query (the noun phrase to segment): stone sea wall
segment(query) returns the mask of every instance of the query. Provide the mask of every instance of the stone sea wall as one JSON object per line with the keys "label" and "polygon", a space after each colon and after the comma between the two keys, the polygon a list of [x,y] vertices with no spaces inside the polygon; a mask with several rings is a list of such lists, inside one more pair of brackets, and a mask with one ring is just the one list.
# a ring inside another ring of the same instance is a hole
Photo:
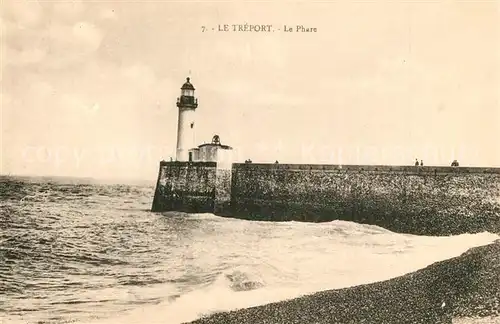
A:
{"label": "stone sea wall", "polygon": [[237,217],[266,220],[329,221],[339,219],[381,226],[397,232],[432,235],[442,235],[483,231],[500,232],[500,170],[483,168],[419,167],[311,165],[249,164],[234,164],[232,178],[231,214]]}
{"label": "stone sea wall", "polygon": [[166,162],[162,161],[160,164],[159,173],[152,208],[152,212],[173,211],[196,212],[204,213],[213,212],[214,208],[216,173],[216,162],[200,162],[196,163],[182,162]]}
{"label": "stone sea wall", "polygon": [[173,163],[161,164],[153,211],[170,210],[208,212],[223,216],[254,220],[287,221],[291,220],[317,222],[337,220],[345,220],[376,225],[398,232],[428,235],[444,235],[486,231],[500,233],[500,169],[484,168],[423,167],[311,165],[279,164],[234,164],[223,167],[214,163]]}

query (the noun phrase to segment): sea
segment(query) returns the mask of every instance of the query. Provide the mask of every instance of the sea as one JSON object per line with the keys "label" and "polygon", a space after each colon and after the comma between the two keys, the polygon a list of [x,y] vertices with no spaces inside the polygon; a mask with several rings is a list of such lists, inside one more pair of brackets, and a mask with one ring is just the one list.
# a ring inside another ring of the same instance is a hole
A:
{"label": "sea", "polygon": [[[0,323],[18,324],[23,323],[50,324],[54,323],[119,324],[146,323],[179,324],[216,312],[239,309],[297,297],[322,290],[346,287],[389,279],[423,268],[435,262],[458,256],[470,248],[490,243],[500,237],[491,233],[467,234],[444,237],[419,236],[395,233],[379,227],[342,221],[323,223],[284,222],[279,223],[250,221],[219,217],[212,214],[188,214],[175,212],[155,213],[150,212],[154,189],[153,184],[129,184],[103,183],[91,180],[15,177],[2,177],[0,184]],[[457,319],[454,323],[500,323],[497,319]]]}

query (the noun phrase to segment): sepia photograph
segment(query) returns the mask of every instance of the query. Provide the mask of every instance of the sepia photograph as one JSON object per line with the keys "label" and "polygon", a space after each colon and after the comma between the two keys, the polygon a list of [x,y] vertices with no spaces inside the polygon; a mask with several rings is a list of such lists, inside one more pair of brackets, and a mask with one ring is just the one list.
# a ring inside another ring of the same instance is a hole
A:
{"label": "sepia photograph", "polygon": [[493,0],[249,0],[0,0],[0,324],[493,324],[500,323],[500,2]]}

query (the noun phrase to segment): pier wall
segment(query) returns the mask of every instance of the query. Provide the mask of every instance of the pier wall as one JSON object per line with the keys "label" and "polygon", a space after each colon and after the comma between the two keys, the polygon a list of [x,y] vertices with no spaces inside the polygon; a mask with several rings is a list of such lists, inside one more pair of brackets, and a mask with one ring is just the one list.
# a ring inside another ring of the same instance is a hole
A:
{"label": "pier wall", "polygon": [[[500,233],[500,169],[492,168],[389,166],[349,166],[327,165],[271,164],[232,164],[230,169],[218,167],[215,163],[202,166],[195,163],[190,166],[179,166],[180,171],[174,171],[165,166],[164,174],[160,169],[159,184],[155,197],[160,194],[169,202],[172,191],[182,192],[185,197],[167,210],[187,211],[183,203],[192,206],[203,200],[204,211],[223,216],[256,220],[285,221],[289,220],[318,222],[344,220],[376,225],[398,232],[428,235],[443,235],[487,231]],[[153,210],[160,211],[166,209],[154,203]]]}
{"label": "pier wall", "polygon": [[152,208],[152,212],[172,211],[195,212],[203,213],[214,212],[214,207],[216,180],[216,162],[199,162],[195,163],[185,162],[167,162],[161,161],[159,171]]}

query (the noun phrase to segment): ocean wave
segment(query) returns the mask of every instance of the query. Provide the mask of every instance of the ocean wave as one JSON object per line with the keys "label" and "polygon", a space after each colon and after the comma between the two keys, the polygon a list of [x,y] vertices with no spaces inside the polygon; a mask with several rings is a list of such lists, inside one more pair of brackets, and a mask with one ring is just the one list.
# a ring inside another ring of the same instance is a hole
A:
{"label": "ocean wave", "polygon": [[[6,301],[1,308],[8,323],[62,323],[66,321],[110,323],[151,323],[176,324],[197,319],[203,315],[273,303],[329,289],[337,289],[391,279],[459,255],[471,247],[488,244],[500,237],[491,233],[469,234],[446,237],[428,237],[394,233],[376,226],[342,221],[315,224],[298,222],[253,222],[216,216],[211,214],[149,213],[154,188],[95,185],[86,184],[77,186],[36,182],[9,188],[20,192],[10,192],[1,205],[0,260],[0,279],[3,285],[0,297]],[[19,204],[19,198],[35,196]]]}
{"label": "ocean wave", "polygon": [[[286,300],[310,294],[328,289],[328,277],[323,277],[320,284],[315,285],[311,282],[303,282],[297,281],[284,284],[276,281],[277,272],[271,267],[267,267],[262,266],[238,266],[222,271],[211,284],[202,286],[180,294],[174,298],[154,306],[145,306],[127,313],[107,319],[102,319],[90,323],[97,324],[105,324],[118,322],[127,324],[148,322],[152,323],[177,324],[191,321],[220,312],[244,309]],[[345,286],[355,286],[369,282],[366,278],[354,284]],[[391,277],[391,273],[386,273],[387,279]],[[485,232],[485,237],[494,238],[494,236],[488,236]],[[477,241],[473,246],[479,245]],[[351,270],[346,274],[352,274]],[[338,288],[342,287],[341,283]]]}
{"label": "ocean wave", "polygon": [[197,320],[192,324],[226,323],[308,323],[323,324],[332,323],[446,323],[457,322],[468,323],[477,322],[484,319],[497,321],[500,315],[500,258],[500,239],[496,243],[472,249],[458,257],[437,263],[411,274],[382,282],[345,289],[326,291],[295,299],[232,312],[220,313]]}

